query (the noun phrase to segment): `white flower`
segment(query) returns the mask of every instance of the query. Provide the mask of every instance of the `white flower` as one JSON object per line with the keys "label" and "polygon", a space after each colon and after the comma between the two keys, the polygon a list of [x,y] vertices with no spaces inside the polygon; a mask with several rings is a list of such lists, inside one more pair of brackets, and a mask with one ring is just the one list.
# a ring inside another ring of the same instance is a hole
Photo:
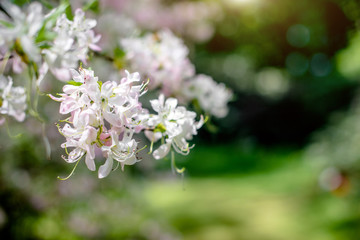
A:
{"label": "white flower", "polygon": [[1,75],[0,78],[0,114],[5,114],[13,117],[20,122],[24,121],[26,115],[25,111],[27,107],[26,102],[26,93],[24,88],[19,86],[17,87],[13,87],[13,82],[10,76],[6,78],[5,76]]}
{"label": "white flower", "polygon": [[24,51],[29,58],[36,62],[39,62],[41,58],[39,49],[35,43],[35,39],[36,35],[41,28],[44,21],[44,17],[42,13],[42,7],[40,3],[34,2],[29,5],[26,13],[22,12],[20,8],[6,1],[3,1],[2,5],[10,16],[11,20],[6,22],[11,25],[11,27],[1,26],[0,24],[0,44],[2,43],[6,44],[9,49],[17,42],[20,46],[15,46],[16,50],[21,51],[18,48],[21,46],[21,50]]}
{"label": "white flower", "polygon": [[172,147],[177,152],[184,155],[187,155],[192,147],[187,141],[192,139],[193,135],[197,135],[197,131],[203,124],[203,119],[195,123],[196,113],[186,110],[185,107],[177,106],[177,100],[173,98],[170,98],[165,101],[164,95],[160,95],[158,99],[150,101],[154,111],[158,113],[157,115],[150,115],[147,124],[149,128],[152,128],[152,131],[146,131],[145,134],[151,142],[155,142],[162,138],[166,141],[157,149],[153,153],[154,159],[160,159],[166,156]]}
{"label": "white flower", "polygon": [[65,120],[66,124],[58,129],[66,139],[66,142],[62,144],[63,149],[70,147],[74,148],[64,159],[71,163],[79,161],[86,154],[85,161],[89,169],[93,171],[96,170],[94,161],[95,155],[95,148],[100,148],[103,154],[107,159],[105,163],[99,169],[98,176],[101,178],[106,177],[111,171],[113,164],[113,160],[118,161],[122,166],[135,164],[137,162],[136,153],[137,143],[133,138],[133,133],[138,132],[145,127],[142,122],[145,115],[138,98],[145,92],[146,84],[134,85],[141,80],[139,74],[126,72],[127,76],[118,83],[114,81],[100,82],[92,70],[80,68],[79,72],[72,69],[70,71],[72,75],[73,81],[63,87],[63,93],[58,97],[50,96],[53,100],[61,102],[60,107],[60,113],[65,114],[71,114],[71,116]]}
{"label": "white flower", "polygon": [[50,71],[60,80],[67,81],[71,79],[71,74],[68,70],[76,67],[79,61],[86,62],[87,56],[90,49],[94,51],[99,51],[101,50],[97,43],[100,39],[101,35],[96,35],[92,29],[96,26],[96,20],[92,19],[85,19],[85,14],[80,8],[75,11],[74,21],[70,21],[65,14],[61,15],[57,20],[56,25],[53,29],[57,35],[52,44],[51,48],[42,50],[42,53],[45,57],[46,63],[49,67]]}
{"label": "white flower", "polygon": [[198,75],[185,83],[183,90],[183,94],[188,101],[197,100],[201,108],[206,112],[210,114],[219,118],[225,117],[228,113],[228,109],[227,104],[231,100],[232,96],[232,92],[228,89],[227,89],[223,83],[216,83],[211,77],[204,75]]}
{"label": "white flower", "polygon": [[104,165],[100,166],[98,174],[99,178],[104,178],[109,174],[112,169],[113,164],[113,160],[117,161],[122,165],[122,169],[126,165],[133,165],[138,161],[136,157],[137,142],[132,138],[133,134],[133,130],[127,130],[123,133],[123,137],[121,141],[119,141],[119,136],[116,132],[116,130],[111,130],[111,136],[112,142],[111,146],[103,146],[102,151],[106,153],[108,157]]}
{"label": "white flower", "polygon": [[67,138],[67,141],[61,145],[64,148],[72,147],[76,148],[69,153],[67,158],[63,157],[67,162],[72,163],[80,160],[83,155],[86,154],[86,158],[85,161],[87,166],[91,171],[95,171],[95,165],[94,161],[95,155],[95,147],[94,143],[97,137],[97,132],[98,130],[93,127],[89,126],[85,126],[83,129],[79,128],[77,129],[71,128],[69,124],[66,124],[62,130],[63,135]]}
{"label": "white flower", "polygon": [[184,44],[181,39],[178,38],[169,31],[161,31],[154,34],[148,34],[141,38],[129,38],[121,40],[121,44],[125,50],[127,59],[131,68],[150,78],[150,83],[149,87],[153,89],[161,87],[163,93],[168,96],[178,91],[184,80],[194,75],[194,67],[189,60],[188,57],[189,50]]}

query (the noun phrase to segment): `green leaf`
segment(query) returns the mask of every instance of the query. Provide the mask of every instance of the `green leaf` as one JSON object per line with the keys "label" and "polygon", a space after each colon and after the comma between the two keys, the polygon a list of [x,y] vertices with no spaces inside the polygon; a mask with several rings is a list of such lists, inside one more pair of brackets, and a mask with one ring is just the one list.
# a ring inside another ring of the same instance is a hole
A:
{"label": "green leaf", "polygon": [[12,0],[13,4],[20,6],[21,6],[28,2],[28,0]]}
{"label": "green leaf", "polygon": [[116,58],[116,59],[125,57],[126,54],[124,50],[118,47],[117,46],[114,50],[114,58]]}
{"label": "green leaf", "polygon": [[46,41],[52,41],[56,37],[56,33],[47,30],[51,29],[54,26],[57,20],[61,15],[61,14],[65,13],[66,9],[69,7],[69,3],[67,3],[65,2],[60,5],[51,12],[51,14],[48,14],[44,20],[44,24],[43,25],[39,31],[37,36],[35,40],[36,43],[38,43]]}
{"label": "green leaf", "polygon": [[43,0],[39,0],[43,6],[50,10],[54,8],[54,6],[50,3],[47,1]]}
{"label": "green leaf", "polygon": [[97,0],[92,0],[88,2],[83,8],[83,10],[84,12],[90,10],[96,13],[99,13],[100,12],[99,1]]}
{"label": "green leaf", "polygon": [[103,83],[101,81],[97,81],[97,82],[99,86],[100,91]]}
{"label": "green leaf", "polygon": [[66,83],[74,86],[80,86],[84,83],[73,81],[75,80],[70,80],[72,81],[69,81]]}
{"label": "green leaf", "polygon": [[6,21],[0,19],[0,25],[2,25],[8,28],[13,28],[14,27],[13,24],[10,23]]}
{"label": "green leaf", "polygon": [[166,127],[161,123],[160,123],[155,127],[154,132],[159,132],[163,133],[166,132]]}
{"label": "green leaf", "polygon": [[117,46],[114,50],[114,64],[117,68],[121,69],[124,68],[125,64],[125,56],[126,54],[124,50],[118,47]]}
{"label": "green leaf", "polygon": [[42,43],[38,45],[40,49],[49,49],[53,46],[48,43]]}
{"label": "green leaf", "polygon": [[66,17],[70,20],[73,21],[74,16],[73,15],[71,5],[69,4],[65,10]]}

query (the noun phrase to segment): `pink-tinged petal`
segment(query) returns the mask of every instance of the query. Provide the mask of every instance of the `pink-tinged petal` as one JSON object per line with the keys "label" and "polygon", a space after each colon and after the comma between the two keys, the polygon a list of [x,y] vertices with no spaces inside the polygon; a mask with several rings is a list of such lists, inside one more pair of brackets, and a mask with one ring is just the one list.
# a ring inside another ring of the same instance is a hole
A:
{"label": "pink-tinged petal", "polygon": [[111,124],[116,127],[122,127],[123,125],[123,123],[121,119],[120,119],[118,114],[113,114],[105,111],[104,113],[103,111],[103,115],[106,121],[107,121]]}
{"label": "pink-tinged petal", "polygon": [[24,121],[24,120],[26,116],[27,115],[23,112],[19,113],[15,113],[11,114],[16,120],[20,122]]}
{"label": "pink-tinged petal", "polygon": [[153,152],[153,157],[158,160],[159,159],[163,158],[169,153],[171,146],[171,142],[164,144],[159,147],[158,149]]}
{"label": "pink-tinged petal", "polygon": [[73,136],[77,134],[77,130],[73,128],[68,124],[66,123],[62,129],[63,130],[61,130],[64,135],[67,136]]}
{"label": "pink-tinged petal", "polygon": [[99,33],[98,35],[96,35],[93,39],[93,43],[97,43],[99,40],[100,42],[101,36]]}
{"label": "pink-tinged petal", "polygon": [[81,158],[85,153],[86,152],[82,149],[80,148],[76,148],[70,152],[67,159],[63,157],[64,160],[70,163],[73,163],[81,159]]}
{"label": "pink-tinged petal", "polygon": [[53,74],[58,80],[63,81],[67,81],[71,80],[71,75],[68,69],[64,68],[52,68],[50,69]]}
{"label": "pink-tinged petal", "polygon": [[92,147],[92,152],[91,154],[91,149],[87,152],[85,162],[89,170],[94,171],[96,170],[96,168],[94,160],[95,156],[95,152],[93,148]]}
{"label": "pink-tinged petal", "polygon": [[102,50],[101,47],[97,46],[99,45],[93,44],[89,44],[89,48],[94,51],[98,51],[97,52]]}
{"label": "pink-tinged petal", "polygon": [[80,137],[79,142],[82,142],[80,143],[85,144],[81,146],[86,149],[89,150],[89,144],[90,146],[92,142],[96,140],[97,132],[97,131],[94,127],[88,126],[87,126],[85,131],[82,134],[81,139]]}
{"label": "pink-tinged petal", "polygon": [[85,14],[83,10],[79,8],[75,10],[75,17],[74,18],[78,20],[84,18]]}
{"label": "pink-tinged petal", "polygon": [[62,97],[59,98],[52,95],[53,94],[48,94],[49,97],[55,101],[58,101],[59,102],[64,100],[64,98]]}
{"label": "pink-tinged petal", "polygon": [[86,92],[90,98],[94,101],[95,101],[100,98],[100,92],[99,87],[97,83],[93,84],[95,83],[90,83],[86,84],[84,88],[86,91]]}
{"label": "pink-tinged petal", "polygon": [[20,57],[16,55],[13,59],[13,70],[16,74],[20,74],[24,69],[25,68],[25,64],[22,62]]}
{"label": "pink-tinged petal", "polygon": [[98,178],[104,178],[109,175],[110,171],[111,172],[113,164],[113,159],[110,157],[108,157],[104,165],[100,166],[98,173]]}
{"label": "pink-tinged petal", "polygon": [[71,112],[79,108],[78,104],[76,100],[71,98],[72,97],[66,97],[65,100],[64,99],[60,105],[60,110],[58,111],[62,114],[66,114]]}
{"label": "pink-tinged petal", "polygon": [[75,69],[71,69],[68,71],[70,71],[72,78],[74,81],[84,83],[83,75],[82,77],[79,72],[78,73]]}
{"label": "pink-tinged petal", "polygon": [[71,94],[79,89],[79,88],[78,86],[70,85],[64,85],[63,89],[64,93],[69,94]]}
{"label": "pink-tinged petal", "polygon": [[138,125],[137,126],[136,125],[134,129],[135,133],[140,133],[145,127],[146,126]]}
{"label": "pink-tinged petal", "polygon": [[106,132],[102,132],[104,133],[101,133],[99,138],[101,139],[99,140],[105,140],[110,137],[110,134]]}

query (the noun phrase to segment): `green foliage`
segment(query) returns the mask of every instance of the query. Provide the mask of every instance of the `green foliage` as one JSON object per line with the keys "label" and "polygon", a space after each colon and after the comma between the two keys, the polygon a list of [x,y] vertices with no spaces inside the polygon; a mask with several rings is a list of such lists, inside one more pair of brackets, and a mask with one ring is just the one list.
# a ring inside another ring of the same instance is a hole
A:
{"label": "green foliage", "polygon": [[72,5],[68,4],[65,10],[65,13],[67,18],[72,21],[74,17],[71,6]]}
{"label": "green foliage", "polygon": [[88,1],[85,5],[84,4],[83,11],[87,11],[90,10],[96,13],[99,13],[100,11],[100,9],[99,0],[92,0]]}
{"label": "green foliage", "polygon": [[80,86],[84,83],[73,81],[75,80],[70,80],[72,81],[69,81],[66,83],[74,86]]}
{"label": "green foliage", "polygon": [[11,2],[17,5],[21,6],[27,3],[29,3],[29,0],[11,0]]}

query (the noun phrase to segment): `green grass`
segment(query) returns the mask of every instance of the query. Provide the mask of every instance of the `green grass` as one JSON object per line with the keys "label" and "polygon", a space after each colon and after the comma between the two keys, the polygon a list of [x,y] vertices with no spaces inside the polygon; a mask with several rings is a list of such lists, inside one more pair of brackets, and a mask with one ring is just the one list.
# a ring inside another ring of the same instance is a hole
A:
{"label": "green grass", "polygon": [[[88,171],[84,163],[79,166],[75,174],[68,181],[60,181],[55,177],[70,171],[71,167],[61,163],[43,161],[35,152],[34,141],[27,142],[27,138],[22,138],[21,142],[11,155],[3,155],[3,191],[1,208],[10,216],[14,217],[7,226],[12,236],[26,236],[30,239],[119,239],[143,240],[174,239],[199,240],[358,240],[360,235],[360,208],[358,197],[352,193],[357,192],[354,184],[347,195],[341,197],[322,191],[318,186],[317,180],[320,170],[310,160],[304,161],[301,152],[288,149],[262,149],[242,143],[236,143],[208,146],[198,145],[190,154],[187,160],[177,157],[177,166],[187,168],[184,184],[185,190],[180,176],[170,175],[170,161],[157,161],[159,171],[152,169],[147,177],[132,166],[127,167],[124,172],[116,171],[107,178],[100,180],[96,178],[96,174]],[[26,209],[27,205],[36,207],[34,212],[14,214],[21,209],[19,203]],[[25,172],[29,179],[23,182],[18,180]],[[20,184],[18,189],[14,183]],[[145,158],[139,165],[146,162]],[[161,177],[156,179],[150,176]],[[31,165],[32,160],[36,165]]]}
{"label": "green grass", "polygon": [[334,196],[329,193],[324,193],[319,190],[317,184],[317,170],[297,159],[299,161],[290,161],[279,168],[263,173],[259,172],[239,175],[227,175],[203,178],[185,178],[185,190],[182,190],[182,184],[181,180],[151,182],[147,187],[146,198],[154,215],[167,221],[178,230],[184,239],[193,240],[241,239],[248,240],[308,240],[357,239],[358,230],[354,226],[345,230],[337,227],[343,225],[349,217],[359,212],[358,207],[355,211],[349,203],[348,199]]}

